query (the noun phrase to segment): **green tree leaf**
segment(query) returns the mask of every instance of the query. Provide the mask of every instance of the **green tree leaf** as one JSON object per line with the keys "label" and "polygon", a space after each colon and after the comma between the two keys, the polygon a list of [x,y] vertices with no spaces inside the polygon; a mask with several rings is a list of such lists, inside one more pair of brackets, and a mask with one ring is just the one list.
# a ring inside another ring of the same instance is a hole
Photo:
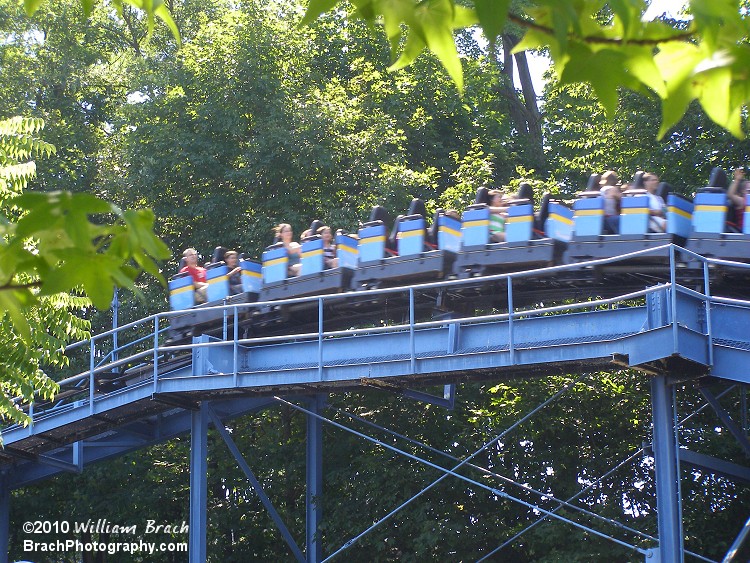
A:
{"label": "green tree leaf", "polygon": [[314,21],[322,14],[332,9],[338,2],[338,0],[310,0],[308,4],[307,9],[303,18],[300,23],[300,25],[307,25]]}
{"label": "green tree leaf", "polygon": [[43,0],[24,0],[24,8],[28,16],[32,16],[36,11],[39,7]]}
{"label": "green tree leaf", "polygon": [[505,24],[509,8],[511,4],[511,0],[475,0],[474,4],[479,23],[483,30],[486,37],[493,43],[501,32]]}
{"label": "green tree leaf", "polygon": [[[618,87],[630,80],[625,70],[625,55],[618,51],[607,49],[592,51],[583,44],[571,44],[569,50],[571,56],[560,77],[561,84],[567,84],[575,82],[588,82],[592,85],[600,101],[605,108],[610,119],[614,118],[618,100]],[[601,72],[601,68],[606,68],[607,72]]]}

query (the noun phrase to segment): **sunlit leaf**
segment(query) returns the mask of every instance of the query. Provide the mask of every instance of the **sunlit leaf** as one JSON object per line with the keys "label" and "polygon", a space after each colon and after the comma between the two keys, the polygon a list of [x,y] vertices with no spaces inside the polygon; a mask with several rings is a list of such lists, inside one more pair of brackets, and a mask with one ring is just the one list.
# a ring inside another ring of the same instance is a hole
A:
{"label": "sunlit leaf", "polygon": [[32,16],[40,6],[43,0],[24,0],[24,7],[25,11],[28,16]]}
{"label": "sunlit leaf", "polygon": [[696,93],[701,105],[712,120],[726,129],[738,138],[744,138],[741,122],[741,106],[734,107],[731,102],[731,80],[732,76],[731,69],[727,67],[716,67],[702,73],[700,77],[700,85],[696,87]]}
{"label": "sunlit leaf", "polygon": [[310,0],[306,11],[300,25],[306,25],[314,21],[322,14],[331,10],[334,6],[338,4],[340,0]]}
{"label": "sunlit leaf", "polygon": [[[0,315],[4,311],[10,318],[14,327],[26,342],[31,342],[31,331],[27,320],[22,309],[22,300],[18,297],[30,296],[30,292],[26,291],[12,291],[4,290],[0,292]],[[31,300],[26,298],[27,304]]]}
{"label": "sunlit leaf", "polygon": [[505,24],[511,0],[474,0],[475,8],[477,17],[486,37],[493,42],[501,32]]}
{"label": "sunlit leaf", "polygon": [[93,8],[95,4],[95,0],[81,0],[81,3],[86,17],[90,16],[93,10]]}
{"label": "sunlit leaf", "polygon": [[425,42],[415,31],[410,30],[403,48],[399,57],[389,68],[388,70],[393,71],[404,68],[413,62],[426,47]]}
{"label": "sunlit leaf", "polygon": [[626,57],[624,64],[625,68],[637,78],[661,97],[666,96],[666,86],[659,69],[655,62],[650,48],[644,47],[632,47],[625,51]]}
{"label": "sunlit leaf", "polygon": [[[578,82],[587,82],[592,85],[609,118],[613,119],[617,108],[618,96],[617,88],[632,80],[626,73],[624,66],[625,57],[622,52],[606,49],[591,51],[587,46],[579,44],[571,44],[569,50],[571,56],[569,61],[565,66],[560,78],[562,84]],[[602,68],[607,68],[607,72],[601,72]]]}
{"label": "sunlit leaf", "polygon": [[181,44],[181,36],[179,32],[178,28],[173,18],[171,13],[165,4],[162,4],[154,9],[154,13],[171,31],[173,36],[179,45]]}
{"label": "sunlit leaf", "polygon": [[458,29],[472,26],[479,23],[478,17],[476,11],[461,5],[455,5],[454,8],[453,29]]}
{"label": "sunlit leaf", "polygon": [[690,103],[695,97],[692,85],[689,81],[685,80],[679,84],[676,88],[672,88],[667,97],[662,99],[662,122],[657,136],[659,139],[663,138],[672,127],[677,124],[684,114]]}
{"label": "sunlit leaf", "polygon": [[429,0],[417,8],[415,18],[418,25],[414,26],[430,50],[436,55],[455,83],[459,91],[463,91],[463,72],[453,36],[453,10],[451,0]]}

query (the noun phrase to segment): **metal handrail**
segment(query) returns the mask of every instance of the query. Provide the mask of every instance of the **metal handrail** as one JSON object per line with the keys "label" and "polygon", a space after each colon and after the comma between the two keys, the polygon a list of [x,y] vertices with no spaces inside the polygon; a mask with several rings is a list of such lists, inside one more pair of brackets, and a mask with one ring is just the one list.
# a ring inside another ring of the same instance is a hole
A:
{"label": "metal handrail", "polygon": [[[66,350],[77,348],[96,339],[102,339],[119,332],[138,326],[142,326],[159,318],[166,318],[185,315],[187,311],[215,312],[224,310],[228,307],[243,309],[256,309],[264,307],[312,302],[317,300],[330,301],[340,299],[349,299],[353,297],[382,295],[406,291],[410,287],[416,291],[440,288],[451,288],[464,285],[475,285],[480,281],[476,278],[432,282],[410,286],[355,291],[343,293],[293,298],[280,301],[267,301],[226,305],[220,305],[185,310],[160,312],[99,334],[93,337],[67,345]],[[679,252],[688,254],[698,261],[718,265],[750,269],[750,264],[704,257],[677,245],[671,243],[612,257],[582,262],[487,276],[481,277],[481,283],[528,277],[542,277],[547,274],[554,274],[564,271],[574,271],[623,261],[641,256],[645,256],[672,248]]]}
{"label": "metal handrail", "polygon": [[[441,327],[452,324],[460,324],[468,322],[477,323],[488,321],[508,320],[522,316],[534,316],[557,312],[575,310],[612,304],[640,297],[669,288],[671,284],[662,284],[611,298],[547,307],[538,309],[496,314],[430,321],[417,322],[413,325],[421,329]],[[409,323],[377,327],[322,332],[322,337],[355,336],[361,334],[371,334],[393,332],[407,332],[413,326]],[[290,340],[310,340],[318,338],[321,333],[316,331],[291,335],[240,339],[236,342],[241,345],[286,342]],[[163,351],[178,351],[221,346],[225,346],[231,341],[225,340],[218,340],[213,342],[197,343],[159,347]]]}
{"label": "metal handrail", "polygon": [[[199,312],[231,312],[235,319],[241,310],[317,302],[320,316],[318,331],[299,334],[242,339],[237,339],[236,324],[234,338],[230,341],[226,339],[209,342],[169,346],[160,346],[157,337],[169,328],[158,329],[160,319],[166,319],[187,314],[188,310],[160,312],[72,344],[66,350],[75,349],[87,344],[93,352],[96,343],[132,328],[143,327],[152,322],[157,329],[148,335],[118,347],[116,351],[124,350],[150,338],[154,338],[154,347],[106,364],[93,365],[87,370],[58,382],[61,386],[81,382],[88,378],[92,382],[95,375],[152,355],[155,359],[153,377],[155,390],[158,377],[158,359],[160,354],[226,345],[231,342],[235,347],[235,364],[237,346],[268,344],[293,340],[318,340],[320,349],[324,338],[391,332],[409,331],[413,335],[414,328],[426,329],[470,322],[475,323],[506,320],[510,322],[520,317],[536,316],[565,311],[573,311],[614,304],[634,299],[675,286],[676,291],[701,298],[707,303],[717,302],[726,304],[748,306],[750,302],[706,295],[677,284],[675,278],[676,252],[684,253],[705,264],[712,264],[750,269],[749,264],[706,258],[672,243],[613,257],[572,264],[458,280],[446,280],[416,285],[294,298],[281,301],[229,304],[199,308]],[[530,277],[543,277],[566,271],[580,270],[619,262],[664,251],[669,248],[671,281],[648,288],[610,298],[546,307],[539,309],[516,311],[512,304],[512,280]],[[508,283],[509,311],[504,313],[414,323],[414,294],[419,291],[460,287],[468,285],[489,284],[504,280]],[[323,332],[323,303],[337,300],[406,293],[410,296],[410,323],[378,327]],[[113,355],[115,349],[106,356]]]}

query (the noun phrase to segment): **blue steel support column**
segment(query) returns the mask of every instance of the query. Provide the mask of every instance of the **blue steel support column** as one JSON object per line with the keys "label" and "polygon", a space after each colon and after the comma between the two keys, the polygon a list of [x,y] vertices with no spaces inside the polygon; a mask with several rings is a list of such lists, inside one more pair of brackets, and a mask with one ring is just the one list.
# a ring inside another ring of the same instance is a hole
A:
{"label": "blue steel support column", "polygon": [[[322,558],[321,540],[318,536],[322,517],[322,500],[323,488],[322,465],[322,450],[323,446],[322,433],[322,423],[321,419],[307,414],[306,474],[306,559],[308,563],[318,563]],[[325,403],[325,395],[319,393],[309,403],[309,411],[315,414],[321,414]]]}
{"label": "blue steel support column", "polygon": [[201,403],[200,408],[191,414],[190,482],[189,546],[189,563],[204,563],[206,559],[206,531],[207,509],[207,429],[209,416],[206,403]]}
{"label": "blue steel support column", "polygon": [[676,429],[674,423],[672,389],[667,383],[666,376],[657,376],[652,378],[651,387],[653,418],[653,447],[654,453],[657,502],[658,530],[660,562],[684,562],[684,552],[681,534],[681,510],[678,491],[678,467],[676,441]]}
{"label": "blue steel support column", "polygon": [[9,539],[10,509],[10,488],[6,474],[0,473],[0,563],[8,563]]}

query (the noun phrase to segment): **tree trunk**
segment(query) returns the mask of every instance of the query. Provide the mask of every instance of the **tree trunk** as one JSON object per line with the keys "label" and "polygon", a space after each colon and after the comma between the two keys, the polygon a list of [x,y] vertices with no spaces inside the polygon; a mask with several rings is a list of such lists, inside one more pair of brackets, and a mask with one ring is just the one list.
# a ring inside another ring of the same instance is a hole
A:
{"label": "tree trunk", "polygon": [[[528,167],[541,171],[546,171],[546,164],[543,149],[543,140],[541,126],[541,115],[538,108],[537,98],[531,77],[525,51],[512,56],[511,51],[519,41],[517,37],[507,34],[502,34],[502,50],[503,62],[501,71],[505,78],[501,86],[501,92],[508,102],[510,118],[519,136],[527,148]],[[514,62],[518,67],[519,80],[521,84],[521,96],[515,87],[513,78]]]}
{"label": "tree trunk", "polygon": [[536,168],[545,168],[545,160],[543,150],[543,139],[541,125],[541,114],[538,107],[537,97],[529,69],[527,57],[525,52],[521,52],[514,55],[517,67],[523,95],[523,102],[526,109],[527,123],[527,131],[529,135],[531,155],[536,162]]}
{"label": "tree trunk", "polygon": [[513,75],[514,67],[514,62],[513,57],[510,52],[512,49],[505,47],[510,43],[506,36],[502,36],[502,50],[503,62],[501,71],[505,79],[501,84],[502,94],[508,100],[508,104],[511,120],[520,137],[528,134],[527,123],[524,114],[523,107],[517,95],[514,85]]}

